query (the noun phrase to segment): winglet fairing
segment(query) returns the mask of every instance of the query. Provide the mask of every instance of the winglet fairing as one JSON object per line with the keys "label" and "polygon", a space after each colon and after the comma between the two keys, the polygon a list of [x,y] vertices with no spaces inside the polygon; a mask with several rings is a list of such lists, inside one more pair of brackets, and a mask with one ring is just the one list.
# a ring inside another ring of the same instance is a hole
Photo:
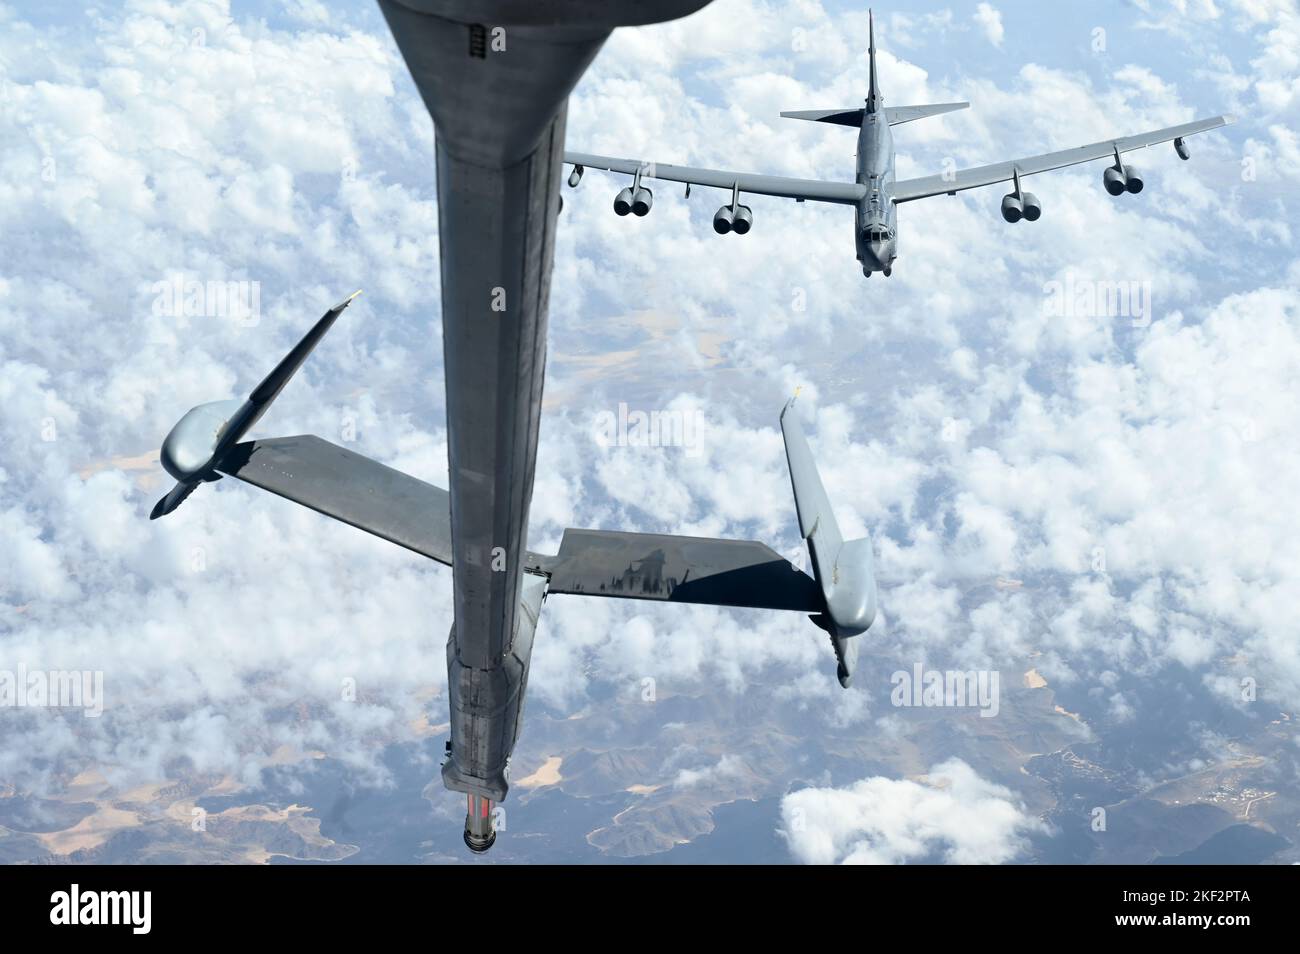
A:
{"label": "winglet fairing", "polygon": [[249,395],[242,403],[237,399],[207,403],[193,408],[181,418],[164,440],[160,455],[162,466],[178,483],[153,508],[149,518],[157,519],[174,511],[200,483],[220,479],[219,471],[227,455],[240,439],[260,418],[341,314],[361,291],[357,291],[327,311]]}

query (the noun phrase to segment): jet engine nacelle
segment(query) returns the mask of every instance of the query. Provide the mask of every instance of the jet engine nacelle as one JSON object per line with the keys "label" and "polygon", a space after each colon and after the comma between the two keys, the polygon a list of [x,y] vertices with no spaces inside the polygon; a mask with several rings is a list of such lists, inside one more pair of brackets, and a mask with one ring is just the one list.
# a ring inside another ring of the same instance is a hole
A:
{"label": "jet engine nacelle", "polygon": [[1036,221],[1040,218],[1042,210],[1041,203],[1037,196],[1031,193],[1024,193],[1022,197],[1022,206],[1023,216],[1026,221],[1032,222]]}
{"label": "jet engine nacelle", "polygon": [[625,187],[616,196],[613,205],[614,210],[618,216],[625,216],[632,211],[633,201],[633,190],[629,187]]}
{"label": "jet engine nacelle", "polygon": [[644,216],[650,211],[653,201],[653,194],[651,190],[643,187],[639,187],[632,193],[631,206],[631,211],[639,217]]}
{"label": "jet engine nacelle", "polygon": [[1139,172],[1134,167],[1126,167],[1126,188],[1129,193],[1134,194],[1141,192],[1144,186],[1144,180]]}
{"label": "jet engine nacelle", "polygon": [[741,235],[747,234],[751,230],[753,219],[752,210],[748,207],[743,205],[738,207],[733,217],[732,225],[732,229],[736,234]]}
{"label": "jet engine nacelle", "polygon": [[579,165],[574,167],[568,179],[569,186],[576,188],[579,184],[582,178],[584,171],[584,167]]}
{"label": "jet engine nacelle", "polygon": [[1190,151],[1182,137],[1174,139],[1173,144],[1175,150],[1180,159],[1185,160],[1190,159]]}
{"label": "jet engine nacelle", "polygon": [[733,229],[734,217],[731,207],[724,205],[718,209],[713,219],[713,227],[716,233],[721,234],[727,234]]}
{"label": "jet engine nacelle", "polygon": [[1009,223],[1015,223],[1021,220],[1024,215],[1024,207],[1022,201],[1013,193],[1005,195],[1001,203],[1001,213],[1005,221]]}
{"label": "jet engine nacelle", "polygon": [[1125,171],[1112,167],[1108,167],[1103,174],[1103,182],[1107,192],[1113,196],[1118,196],[1124,193],[1127,187],[1127,176]]}

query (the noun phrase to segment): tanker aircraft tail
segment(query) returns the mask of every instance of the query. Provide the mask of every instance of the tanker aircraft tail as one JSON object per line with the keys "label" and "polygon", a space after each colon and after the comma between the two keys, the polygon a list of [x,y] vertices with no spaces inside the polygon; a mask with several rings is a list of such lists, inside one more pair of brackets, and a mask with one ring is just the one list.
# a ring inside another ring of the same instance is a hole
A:
{"label": "tanker aircraft tail", "polygon": [[[521,624],[534,628],[542,599],[550,595],[565,594],[805,612],[830,635],[840,682],[848,687],[857,650],[853,638],[868,630],[876,617],[876,588],[870,539],[843,540],[791,399],[780,414],[801,536],[808,542],[812,576],[762,542],[594,529],[565,529],[557,554],[527,553],[524,569],[532,577],[523,589]],[[453,562],[449,492],[312,434],[237,441],[268,406],[351,299],[328,311],[246,402],[230,401],[200,406],[183,417],[164,443],[164,463],[186,493],[223,475],[236,478],[449,566]],[[172,512],[160,503],[155,517]]]}

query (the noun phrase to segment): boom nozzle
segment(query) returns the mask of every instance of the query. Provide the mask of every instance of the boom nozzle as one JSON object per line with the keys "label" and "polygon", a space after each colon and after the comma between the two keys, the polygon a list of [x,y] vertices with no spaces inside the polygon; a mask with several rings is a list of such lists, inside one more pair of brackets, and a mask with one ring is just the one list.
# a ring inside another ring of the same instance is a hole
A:
{"label": "boom nozzle", "polygon": [[492,847],[496,839],[496,833],[493,826],[493,803],[491,799],[469,793],[467,797],[467,813],[464,834],[464,840],[467,847],[475,853],[483,853]]}

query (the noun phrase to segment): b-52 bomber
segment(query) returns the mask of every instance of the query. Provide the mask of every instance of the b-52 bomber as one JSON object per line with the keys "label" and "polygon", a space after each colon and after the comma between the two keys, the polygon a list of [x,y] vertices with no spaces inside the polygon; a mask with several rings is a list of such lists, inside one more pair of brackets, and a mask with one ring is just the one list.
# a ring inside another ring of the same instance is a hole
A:
{"label": "b-52 bomber", "polygon": [[1009,223],[1038,221],[1043,209],[1039,198],[1023,188],[1022,180],[1031,175],[1107,157],[1114,162],[1103,172],[1104,189],[1113,196],[1143,191],[1143,175],[1122,158],[1125,153],[1171,140],[1179,158],[1190,158],[1186,137],[1235,122],[1234,117],[1223,115],[1049,153],[915,179],[896,180],[892,126],[969,107],[967,102],[886,107],[878,84],[873,19],[869,13],[869,90],[863,107],[781,112],[783,117],[859,128],[855,182],[809,180],[690,167],[566,151],[565,162],[574,166],[567,181],[576,188],[587,167],[632,176],[632,182],[614,197],[615,214],[644,216],[652,209],[653,192],[642,183],[649,178],[686,184],[686,196],[694,185],[730,190],[730,200],[716,211],[712,223],[717,234],[747,234],[753,225],[753,211],[739,200],[745,193],[854,206],[856,256],[866,277],[879,270],[889,277],[898,254],[897,205],[906,202],[1006,182],[1013,186],[1001,201],[1001,215]]}

